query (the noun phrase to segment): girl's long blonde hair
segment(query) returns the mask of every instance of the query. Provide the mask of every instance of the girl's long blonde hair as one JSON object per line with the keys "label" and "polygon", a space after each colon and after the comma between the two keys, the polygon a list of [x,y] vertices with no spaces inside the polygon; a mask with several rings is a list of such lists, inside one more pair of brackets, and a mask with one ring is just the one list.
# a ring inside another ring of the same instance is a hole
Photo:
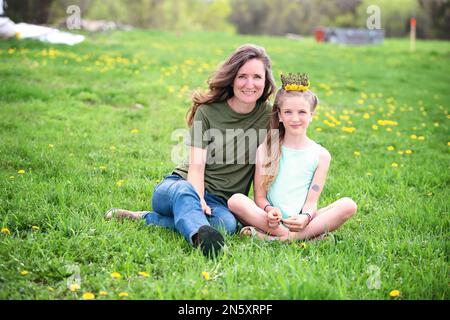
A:
{"label": "girl's long blonde hair", "polygon": [[234,96],[233,87],[233,82],[240,68],[248,61],[252,59],[257,59],[263,62],[265,70],[265,85],[262,96],[257,101],[264,102],[275,92],[276,87],[272,72],[272,68],[270,59],[266,53],[264,48],[251,44],[247,44],[239,47],[228,59],[224,61],[208,81],[209,89],[205,92],[194,92],[192,99],[192,105],[187,114],[186,119],[188,126],[192,126],[193,120],[196,112],[199,107],[204,104],[208,104],[225,101]]}
{"label": "girl's long blonde hair", "polygon": [[262,187],[267,193],[278,173],[279,167],[279,163],[281,156],[281,147],[283,143],[285,134],[285,129],[283,124],[280,120],[279,115],[281,111],[281,107],[286,99],[286,98],[296,96],[302,97],[309,104],[311,112],[314,112],[318,103],[318,98],[312,91],[308,90],[303,92],[299,91],[287,91],[281,87],[276,94],[274,104],[273,103],[271,118],[269,124],[269,128],[266,141],[266,153],[264,156],[262,167],[263,171]]}

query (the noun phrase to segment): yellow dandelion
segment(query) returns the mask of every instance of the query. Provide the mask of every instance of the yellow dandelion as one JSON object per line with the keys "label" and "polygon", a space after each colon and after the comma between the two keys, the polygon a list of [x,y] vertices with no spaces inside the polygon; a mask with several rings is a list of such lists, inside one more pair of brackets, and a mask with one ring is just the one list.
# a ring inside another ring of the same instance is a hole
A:
{"label": "yellow dandelion", "polygon": [[418,139],[419,140],[423,141],[424,139],[425,141],[425,137],[423,136],[419,136]]}
{"label": "yellow dandelion", "polygon": [[122,297],[127,297],[130,295],[126,292],[120,292],[119,295],[119,297],[124,298]]}
{"label": "yellow dandelion", "polygon": [[139,129],[135,128],[130,131],[132,134],[138,134],[139,133]]}
{"label": "yellow dandelion", "polygon": [[48,144],[48,148],[54,148],[54,145],[52,144]]}
{"label": "yellow dandelion", "polygon": [[204,271],[201,273],[203,278],[208,281],[209,279],[210,281],[210,274],[208,272]]}
{"label": "yellow dandelion", "polygon": [[305,242],[301,242],[299,245],[302,249],[306,249],[307,247],[306,243]]}
{"label": "yellow dandelion", "polygon": [[367,113],[364,113],[363,118],[365,119],[369,119],[370,117],[371,116]]}
{"label": "yellow dandelion", "polygon": [[76,283],[73,283],[75,284],[71,284],[69,287],[69,289],[71,292],[75,292],[80,289],[80,285]]}
{"label": "yellow dandelion", "polygon": [[149,277],[149,274],[146,272],[141,272],[143,271],[139,272],[138,271],[138,275],[145,278]]}
{"label": "yellow dandelion", "polygon": [[447,145],[450,146],[450,142],[448,142]]}
{"label": "yellow dandelion", "polygon": [[85,300],[92,300],[96,297],[95,296],[94,294],[90,292],[87,292],[83,294],[82,297]]}
{"label": "yellow dandelion", "polygon": [[378,130],[378,126],[374,124],[373,126],[372,124],[372,129],[374,130]]}
{"label": "yellow dandelion", "polygon": [[388,146],[387,149],[389,151],[393,151],[395,148],[392,146]]}
{"label": "yellow dandelion", "polygon": [[25,270],[21,270],[23,271],[20,271],[20,274],[23,276],[25,276],[29,274],[29,272]]}
{"label": "yellow dandelion", "polygon": [[106,291],[100,291],[99,294],[101,296],[107,296],[108,294],[108,292]]}
{"label": "yellow dandelion", "polygon": [[[318,127],[315,129],[317,132],[321,132],[322,130],[322,128]],[[450,142],[449,141],[449,143],[450,143]]]}
{"label": "yellow dandelion", "polygon": [[33,225],[31,228],[33,229],[31,230],[36,230],[36,231],[40,229],[38,226]]}
{"label": "yellow dandelion", "polygon": [[389,293],[390,297],[395,298],[400,296],[400,291],[398,290],[393,290]]}
{"label": "yellow dandelion", "polygon": [[5,227],[1,228],[1,233],[8,235],[12,234],[11,233],[9,229]]}
{"label": "yellow dandelion", "polygon": [[120,273],[116,272],[112,272],[114,273],[111,273],[111,277],[115,279],[120,279],[121,277]]}
{"label": "yellow dandelion", "polygon": [[354,151],[354,155],[356,156],[360,156],[361,155],[359,151]]}
{"label": "yellow dandelion", "polygon": [[404,151],[406,152],[404,153],[408,154],[412,154],[412,150],[408,150],[410,149]]}
{"label": "yellow dandelion", "polygon": [[326,119],[327,120],[323,120],[323,124],[324,122],[327,126],[334,127],[335,127],[335,124],[331,122]]}
{"label": "yellow dandelion", "polygon": [[415,134],[413,134],[409,137],[414,140],[418,138],[417,137]]}
{"label": "yellow dandelion", "polygon": [[393,168],[397,168],[398,166],[399,165],[395,162],[394,161],[391,165]]}
{"label": "yellow dandelion", "polygon": [[124,180],[120,180],[116,182],[116,184],[119,188],[120,187],[124,184]]}
{"label": "yellow dandelion", "polygon": [[439,127],[439,123],[437,122],[435,122],[434,125],[435,127]]}
{"label": "yellow dandelion", "polygon": [[361,105],[364,104],[365,101],[362,99],[360,99],[356,102]]}
{"label": "yellow dandelion", "polygon": [[400,151],[399,149],[398,154],[403,155],[404,153],[401,149]]}
{"label": "yellow dandelion", "polygon": [[388,132],[392,132],[392,128],[386,128],[387,133]]}
{"label": "yellow dandelion", "polygon": [[356,129],[352,127],[344,127],[343,126],[342,131],[349,133],[354,133],[352,132],[356,131]]}
{"label": "yellow dandelion", "polygon": [[21,169],[19,171],[18,169],[18,174],[24,174],[25,172],[25,170]]}

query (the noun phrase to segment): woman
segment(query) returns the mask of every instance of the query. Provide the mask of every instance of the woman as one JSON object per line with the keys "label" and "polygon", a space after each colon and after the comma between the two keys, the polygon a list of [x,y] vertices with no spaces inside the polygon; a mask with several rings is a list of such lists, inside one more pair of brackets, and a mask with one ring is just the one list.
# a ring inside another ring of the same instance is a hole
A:
{"label": "woman", "polygon": [[[216,229],[222,229],[231,234],[236,231],[236,219],[227,207],[227,200],[235,193],[248,194],[253,177],[256,149],[263,140],[271,109],[268,99],[275,89],[270,60],[263,48],[253,45],[243,45],[237,49],[218,69],[208,81],[209,88],[205,93],[194,92],[192,106],[188,113],[187,122],[190,127],[189,161],[179,166],[159,184],[155,188],[152,199],[153,212],[135,212],[119,209],[108,210],[106,217],[139,219],[144,218],[149,225],[157,225],[173,229],[182,234],[189,243],[200,247],[204,255],[209,256],[219,252],[224,243],[223,235]],[[263,130],[263,134],[252,134],[257,130]],[[248,137],[251,143],[245,143]]]}

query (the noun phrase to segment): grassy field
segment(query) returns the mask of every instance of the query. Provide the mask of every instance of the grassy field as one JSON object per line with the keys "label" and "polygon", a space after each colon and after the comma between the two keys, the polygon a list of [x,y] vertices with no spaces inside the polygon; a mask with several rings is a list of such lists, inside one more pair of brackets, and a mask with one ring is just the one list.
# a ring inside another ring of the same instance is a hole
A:
{"label": "grassy field", "polygon": [[[281,38],[235,36],[225,34],[197,33],[176,34],[144,31],[90,35],[83,44],[72,47],[13,40],[0,43],[0,299],[271,299],[449,299],[448,270],[449,236],[449,160],[450,42],[418,41],[416,53],[410,53],[408,40],[388,40],[381,46],[349,47],[315,43],[311,38],[298,41]],[[150,210],[153,187],[176,166],[171,161],[171,151],[179,141],[171,136],[174,130],[185,128],[184,117],[189,105],[190,90],[205,87],[207,77],[235,48],[244,43],[254,43],[264,46],[272,59],[277,84],[281,72],[307,72],[320,99],[317,116],[310,126],[310,136],[329,150],[334,158],[319,206],[324,206],[340,197],[349,196],[359,204],[356,216],[335,233],[339,242],[269,243],[227,235],[225,253],[217,260],[206,259],[179,235],[169,230],[146,226],[144,222],[106,222],[102,215],[110,206],[138,210]],[[389,297],[392,290],[399,290],[398,298]]]}

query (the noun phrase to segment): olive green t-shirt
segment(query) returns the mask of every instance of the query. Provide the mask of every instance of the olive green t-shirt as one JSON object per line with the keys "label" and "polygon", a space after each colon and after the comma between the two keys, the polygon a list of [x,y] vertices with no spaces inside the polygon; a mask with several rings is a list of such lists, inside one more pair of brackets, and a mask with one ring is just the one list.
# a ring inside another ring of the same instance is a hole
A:
{"label": "olive green t-shirt", "polygon": [[[227,102],[221,102],[208,105],[203,105],[198,108],[194,117],[194,122],[190,130],[190,140],[185,144],[208,150],[204,177],[205,189],[210,193],[228,199],[235,193],[241,193],[248,195],[254,175],[256,152],[257,147],[262,143],[266,136],[268,122],[270,117],[271,107],[269,103],[257,103],[255,107],[250,113],[244,114],[238,113],[231,109]],[[173,171],[187,180],[188,166],[188,159]]]}

